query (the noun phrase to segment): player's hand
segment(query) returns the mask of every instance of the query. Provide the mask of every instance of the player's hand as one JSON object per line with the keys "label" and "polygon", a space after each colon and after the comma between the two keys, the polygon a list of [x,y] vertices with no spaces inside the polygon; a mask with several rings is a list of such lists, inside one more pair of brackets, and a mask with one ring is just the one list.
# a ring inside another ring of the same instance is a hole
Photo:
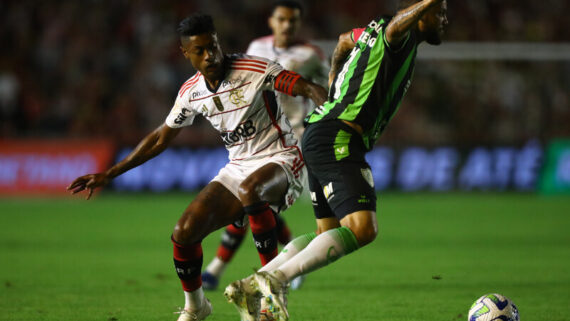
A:
{"label": "player's hand", "polygon": [[105,186],[110,180],[105,173],[98,173],[96,174],[90,174],[79,177],[74,180],[67,188],[68,191],[71,191],[71,194],[75,194],[87,189],[88,193],[86,199],[89,200],[92,195],[95,188]]}

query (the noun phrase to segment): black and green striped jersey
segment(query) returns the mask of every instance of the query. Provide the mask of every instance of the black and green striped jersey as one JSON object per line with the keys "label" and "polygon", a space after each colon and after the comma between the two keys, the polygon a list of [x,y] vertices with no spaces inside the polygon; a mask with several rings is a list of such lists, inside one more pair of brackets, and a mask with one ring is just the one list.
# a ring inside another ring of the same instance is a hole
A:
{"label": "black and green striped jersey", "polygon": [[385,38],[385,29],[392,17],[381,16],[370,22],[358,39],[354,47],[343,66],[332,83],[329,92],[329,98],[327,102],[313,111],[305,120],[308,124],[326,120],[338,119],[352,122],[360,125],[363,130],[363,139],[367,148],[371,149],[397,110],[410,84],[414,69],[418,43],[415,32],[411,31],[403,44],[396,50],[390,48]]}

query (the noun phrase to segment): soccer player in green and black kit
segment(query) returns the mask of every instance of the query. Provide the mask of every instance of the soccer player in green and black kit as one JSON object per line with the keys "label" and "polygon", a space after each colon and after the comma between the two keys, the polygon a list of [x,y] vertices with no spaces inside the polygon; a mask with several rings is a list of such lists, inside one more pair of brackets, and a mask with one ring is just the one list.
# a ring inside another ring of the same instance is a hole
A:
{"label": "soccer player in green and black kit", "polygon": [[371,149],[397,110],[410,84],[414,69],[418,45],[423,41],[435,45],[440,44],[444,29],[447,24],[447,0],[400,1],[400,10],[393,18],[381,16],[371,21],[367,27],[342,34],[333,54],[332,66],[329,78],[330,87],[328,101],[306,118],[307,125],[302,142],[303,153],[309,174],[309,185],[318,228],[316,233],[305,234],[290,242],[278,256],[252,276],[229,285],[226,292],[243,291],[247,301],[254,301],[255,296],[264,296],[271,306],[272,316],[267,319],[288,320],[285,296],[288,282],[297,276],[316,270],[373,241],[377,234],[376,199],[370,167],[365,160],[365,153]]}

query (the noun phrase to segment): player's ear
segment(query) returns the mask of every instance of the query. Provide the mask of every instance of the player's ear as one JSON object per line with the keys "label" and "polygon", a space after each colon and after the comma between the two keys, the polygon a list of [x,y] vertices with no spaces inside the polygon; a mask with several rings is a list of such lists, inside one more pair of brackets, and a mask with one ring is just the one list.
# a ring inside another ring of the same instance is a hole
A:
{"label": "player's ear", "polygon": [[188,52],[187,51],[184,46],[181,46],[179,47],[182,53],[185,58],[189,58]]}
{"label": "player's ear", "polygon": [[424,15],[418,20],[417,25],[417,29],[421,32],[425,30],[426,20],[426,15]]}
{"label": "player's ear", "polygon": [[270,17],[269,16],[267,21],[268,23],[268,27],[273,31],[275,27],[276,22],[276,18],[275,18],[272,13],[272,15]]}

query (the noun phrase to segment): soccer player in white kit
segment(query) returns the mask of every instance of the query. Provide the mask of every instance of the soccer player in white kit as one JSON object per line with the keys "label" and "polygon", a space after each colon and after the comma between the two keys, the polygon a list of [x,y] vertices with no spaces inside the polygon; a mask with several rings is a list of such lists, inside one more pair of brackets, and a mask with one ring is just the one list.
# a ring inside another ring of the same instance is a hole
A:
{"label": "soccer player in white kit", "polygon": [[88,189],[88,199],[95,188],[103,186],[116,176],[147,161],[166,149],[184,126],[191,125],[195,116],[201,114],[219,131],[229,153],[230,161],[207,186],[203,188],[186,209],[175,226],[172,236],[174,264],[185,294],[185,305],[177,321],[204,320],[212,311],[211,303],[204,296],[200,274],[203,260],[201,241],[210,233],[247,215],[263,265],[277,254],[277,245],[273,210],[279,211],[291,205],[301,188],[301,178],[304,173],[304,162],[291,128],[275,97],[275,91],[307,97],[319,105],[326,100],[327,93],[324,88],[304,79],[300,75],[283,69],[280,65],[265,59],[241,54],[224,55],[220,47],[212,19],[209,15],[195,14],[181,21],[179,29],[182,52],[198,72],[181,86],[173,107],[163,124],[143,139],[131,154],[105,172],[80,176],[67,187],[74,194]]}
{"label": "soccer player in white kit", "polygon": [[[329,69],[329,64],[324,54],[320,48],[308,42],[298,38],[298,33],[300,29],[303,9],[299,2],[291,0],[274,1],[272,13],[268,20],[268,25],[272,31],[271,35],[255,39],[250,44],[246,52],[248,54],[267,58],[282,65],[285,69],[293,71],[314,82],[323,86],[327,86],[327,81]],[[314,104],[303,97],[294,97],[277,93],[277,99],[283,107],[288,118],[298,139],[301,139],[304,128],[303,120],[308,113],[314,109]]]}
{"label": "soccer player in white kit", "polygon": [[[272,31],[271,35],[255,39],[250,43],[246,54],[263,57],[278,63],[288,70],[293,71],[312,81],[326,87],[329,67],[324,55],[319,48],[305,41],[299,40],[297,36],[300,29],[303,9],[299,2],[291,0],[281,0],[273,3],[272,12],[268,20],[268,25]],[[213,259],[207,266],[202,276],[204,290],[215,290],[223,273],[242,243],[247,231],[247,226],[241,227],[230,224],[224,231],[221,238],[221,242]],[[304,129],[303,120],[308,113],[313,110],[314,104],[309,100],[301,96],[294,97],[283,93],[276,93],[277,100],[291,124],[296,138],[300,141]],[[291,241],[291,233],[284,219],[279,215],[275,217],[277,228],[278,242],[284,245]],[[291,289],[299,288],[305,275],[291,281]]]}

